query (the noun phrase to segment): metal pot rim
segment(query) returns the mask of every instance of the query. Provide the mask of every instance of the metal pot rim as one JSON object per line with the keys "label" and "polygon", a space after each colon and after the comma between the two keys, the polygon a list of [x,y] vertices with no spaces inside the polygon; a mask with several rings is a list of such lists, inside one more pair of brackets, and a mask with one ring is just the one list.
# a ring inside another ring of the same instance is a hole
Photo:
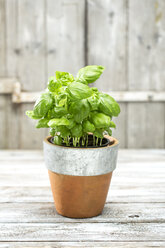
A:
{"label": "metal pot rim", "polygon": [[44,139],[44,142],[49,145],[55,147],[59,147],[67,149],[75,149],[73,150],[77,149],[81,149],[85,150],[90,149],[90,150],[95,149],[100,149],[111,148],[115,147],[119,145],[119,141],[115,138],[111,136],[105,135],[103,136],[108,139],[112,142],[114,141],[114,143],[113,144],[102,147],[92,147],[94,148],[90,147],[91,148],[86,147],[82,148],[83,147],[74,147],[74,148],[72,147],[62,146],[50,143],[49,140],[52,136],[48,135],[50,136],[46,136]]}

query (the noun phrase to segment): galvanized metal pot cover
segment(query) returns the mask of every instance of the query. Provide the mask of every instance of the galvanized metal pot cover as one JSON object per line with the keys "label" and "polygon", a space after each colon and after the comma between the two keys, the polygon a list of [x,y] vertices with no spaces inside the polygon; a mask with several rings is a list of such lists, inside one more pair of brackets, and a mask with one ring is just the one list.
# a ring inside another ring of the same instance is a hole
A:
{"label": "galvanized metal pot cover", "polygon": [[65,175],[80,176],[91,176],[102,175],[113,171],[116,167],[118,148],[119,143],[118,140],[112,137],[104,136],[112,141],[113,138],[114,144],[105,147],[91,148],[79,148],[67,147],[55,145],[50,143],[49,140],[51,136],[47,136],[44,140],[43,144],[44,146],[44,156],[46,165],[49,170],[56,173]]}

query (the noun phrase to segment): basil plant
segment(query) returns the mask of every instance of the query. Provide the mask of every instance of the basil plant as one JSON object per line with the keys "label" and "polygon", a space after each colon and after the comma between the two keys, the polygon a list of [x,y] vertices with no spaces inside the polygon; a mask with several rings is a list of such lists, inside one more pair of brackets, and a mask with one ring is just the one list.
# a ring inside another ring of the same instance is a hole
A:
{"label": "basil plant", "polygon": [[90,65],[80,69],[75,79],[71,73],[56,71],[55,76],[50,77],[46,90],[35,103],[33,110],[26,111],[27,116],[38,121],[36,128],[50,128],[50,134],[53,138],[53,144],[71,146],[88,146],[89,133],[93,135],[93,146],[101,146],[104,134],[112,135],[112,130],[110,129],[116,127],[111,117],[118,116],[120,112],[120,108],[117,102],[109,95],[101,92],[95,87],[89,87],[88,84],[95,82],[105,70],[103,66]]}

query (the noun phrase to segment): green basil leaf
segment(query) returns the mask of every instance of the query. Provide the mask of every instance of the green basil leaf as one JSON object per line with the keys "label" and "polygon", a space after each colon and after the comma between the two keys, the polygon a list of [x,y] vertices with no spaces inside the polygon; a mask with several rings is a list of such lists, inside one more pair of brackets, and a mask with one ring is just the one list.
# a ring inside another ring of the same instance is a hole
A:
{"label": "green basil leaf", "polygon": [[112,128],[116,128],[116,124],[112,121],[110,121],[110,127]]}
{"label": "green basil leaf", "polygon": [[48,122],[48,126],[52,128],[55,128],[57,126],[65,126],[69,125],[69,120],[64,117],[60,118],[56,118],[52,119]]}
{"label": "green basil leaf", "polygon": [[56,116],[61,117],[67,114],[68,112],[66,108],[64,107],[54,107],[54,111],[56,115]]}
{"label": "green basil leaf", "polygon": [[76,125],[71,129],[71,133],[73,137],[81,137],[83,133],[82,132],[82,125],[78,124]]}
{"label": "green basil leaf", "polygon": [[89,132],[93,133],[95,131],[95,127],[90,121],[86,120],[84,121],[83,122],[83,131],[85,132]]}
{"label": "green basil leaf", "polygon": [[50,77],[49,80],[48,84],[48,88],[50,92],[57,92],[62,86],[61,82],[60,81],[56,81],[55,78],[56,77]]}
{"label": "green basil leaf", "polygon": [[93,112],[90,117],[91,121],[95,126],[97,128],[104,128],[110,126],[110,117],[102,113]]}
{"label": "green basil leaf", "polygon": [[50,128],[50,132],[49,132],[51,136],[55,136],[55,129],[54,128]]}
{"label": "green basil leaf", "polygon": [[59,145],[63,144],[62,143],[62,138],[59,136],[55,136],[53,140],[54,144]]}
{"label": "green basil leaf", "polygon": [[118,103],[113,99],[115,98],[113,98],[107,94],[100,93],[100,95],[99,93],[100,99],[99,110],[105,114],[107,115],[114,116],[118,116],[120,112],[120,107]]}
{"label": "green basil leaf", "polygon": [[80,81],[82,77],[86,82],[87,80],[87,83],[92,83],[96,81],[100,76],[104,70],[104,67],[103,66],[91,65],[80,69],[77,75],[77,79],[80,79]]}
{"label": "green basil leaf", "polygon": [[71,134],[69,129],[65,126],[59,126],[56,128],[56,132],[60,132],[60,136],[64,138],[70,136]]}
{"label": "green basil leaf", "polygon": [[69,121],[69,125],[67,127],[68,129],[72,129],[76,124],[75,120],[72,118],[70,118]]}
{"label": "green basil leaf", "polygon": [[96,129],[93,134],[95,136],[99,138],[103,138],[104,137],[103,133],[103,129]]}
{"label": "green basil leaf", "polygon": [[32,110],[28,110],[27,112],[26,110],[26,114],[29,118],[34,119],[40,119],[42,117],[35,116],[33,111]]}
{"label": "green basil leaf", "polygon": [[80,83],[84,83],[82,84],[88,85],[88,82],[82,77],[80,78],[76,78],[76,80],[75,81]]}
{"label": "green basil leaf", "polygon": [[90,106],[87,100],[88,99],[84,99],[79,101],[73,102],[71,103],[69,108],[69,112],[73,114],[73,116],[74,120],[78,123],[81,123],[83,119],[85,119],[89,114],[90,110]]}
{"label": "green basil leaf", "polygon": [[107,132],[110,137],[112,134],[112,130],[109,128],[108,127],[105,131]]}
{"label": "green basil leaf", "polygon": [[90,97],[92,94],[92,90],[86,85],[78,82],[74,82],[70,84],[69,85],[66,90],[67,90],[68,93],[71,99],[77,101],[75,100],[80,100]]}
{"label": "green basil leaf", "polygon": [[74,79],[73,75],[67,72],[56,71],[56,79],[61,81],[63,85],[69,85],[67,84],[74,81]]}
{"label": "green basil leaf", "polygon": [[92,111],[97,110],[98,110],[99,104],[100,103],[99,98],[98,96],[94,94],[93,96],[92,94],[92,96],[88,98],[88,101],[90,105]]}
{"label": "green basil leaf", "polygon": [[95,93],[99,93],[99,90],[95,87],[91,87],[92,91]]}
{"label": "green basil leaf", "polygon": [[36,128],[48,128],[49,126],[48,125],[49,119],[45,118],[41,119],[40,119],[36,125]]}
{"label": "green basil leaf", "polygon": [[47,114],[47,118],[52,119],[57,117],[58,118],[60,116],[57,116],[54,110],[54,108],[53,108],[49,110]]}
{"label": "green basil leaf", "polygon": [[54,107],[54,108],[48,111],[47,118],[51,119],[55,118],[59,118],[62,117],[68,113],[67,109],[64,107]]}
{"label": "green basil leaf", "polygon": [[62,94],[61,94],[56,98],[57,104],[59,107],[62,107],[67,104],[67,95],[68,94],[64,93]]}
{"label": "green basil leaf", "polygon": [[47,118],[51,119],[56,118],[62,117],[60,116],[56,113],[54,108],[53,108],[49,110],[47,114]]}
{"label": "green basil leaf", "polygon": [[41,97],[36,101],[33,111],[35,116],[42,117],[46,116],[46,115],[48,111],[52,106],[53,102],[53,99],[50,93],[45,93],[41,94]]}

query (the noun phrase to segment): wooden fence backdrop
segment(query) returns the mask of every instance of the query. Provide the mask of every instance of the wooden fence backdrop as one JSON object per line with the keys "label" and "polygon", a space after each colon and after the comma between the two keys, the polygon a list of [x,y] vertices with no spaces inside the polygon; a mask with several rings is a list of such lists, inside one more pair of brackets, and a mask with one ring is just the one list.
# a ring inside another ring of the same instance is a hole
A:
{"label": "wooden fence backdrop", "polygon": [[35,91],[40,91],[45,88],[48,76],[53,75],[55,70],[68,71],[75,74],[79,68],[89,64],[100,64],[107,67],[102,77],[96,84],[99,89],[109,92],[114,91],[118,92],[121,108],[121,116],[116,120],[117,128],[113,133],[120,141],[121,147],[130,148],[165,148],[165,99],[164,95],[165,87],[165,0],[159,0],[61,0],[0,0],[0,148],[8,148],[13,149],[17,148],[26,149],[32,148],[37,149],[42,147],[42,140],[48,130],[35,130],[34,121],[25,116],[25,111],[33,106],[33,98],[17,103],[13,100],[12,94],[14,83],[18,81],[21,85],[21,91],[29,92],[28,97],[32,97]]}

